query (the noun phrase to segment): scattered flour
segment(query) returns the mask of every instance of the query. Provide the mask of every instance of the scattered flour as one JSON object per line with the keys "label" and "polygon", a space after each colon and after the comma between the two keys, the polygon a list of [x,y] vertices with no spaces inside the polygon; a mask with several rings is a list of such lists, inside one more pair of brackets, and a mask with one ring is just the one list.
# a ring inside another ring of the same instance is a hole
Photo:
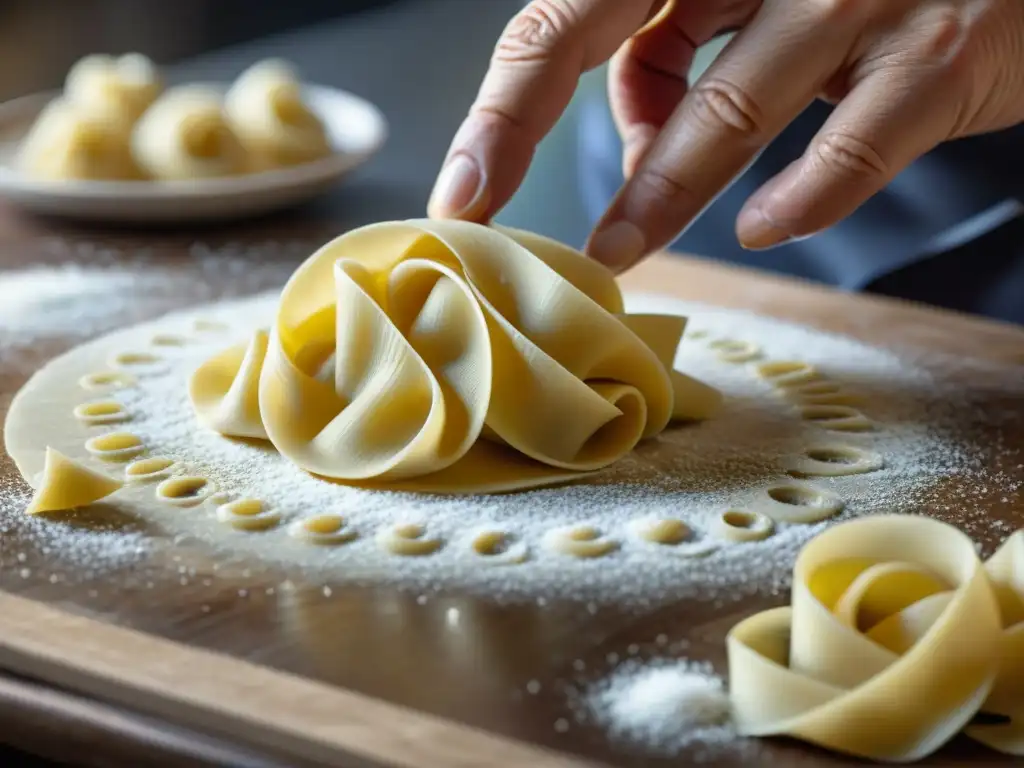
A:
{"label": "scattered flour", "polygon": [[613,741],[627,744],[644,752],[661,756],[673,756],[685,749],[695,756],[703,746],[704,751],[743,748],[730,719],[730,703],[724,681],[715,674],[710,664],[682,659],[655,659],[647,661],[632,659],[619,665],[611,674],[586,688],[571,704],[580,719],[601,727]]}
{"label": "scattered flour", "polygon": [[[631,536],[628,523],[641,516],[681,517],[703,536],[726,506],[741,506],[767,484],[785,478],[784,462],[813,440],[834,439],[864,445],[884,455],[885,469],[875,474],[815,481],[841,495],[847,504],[842,517],[889,512],[937,514],[974,533],[1012,530],[1004,520],[1019,503],[1023,461],[1005,435],[1022,425],[1020,412],[992,405],[1021,388],[1002,368],[963,376],[964,365],[929,367],[927,359],[910,359],[834,336],[745,313],[653,297],[631,297],[630,304],[650,312],[684,312],[691,317],[691,329],[709,332],[708,339],[684,341],[676,365],[721,388],[729,396],[726,412],[707,423],[673,428],[586,483],[502,496],[441,498],[358,490],[317,480],[298,472],[273,451],[232,441],[196,426],[185,386],[192,369],[219,348],[245,339],[252,328],[269,322],[274,294],[232,303],[227,301],[171,315],[149,326],[149,331],[186,332],[197,317],[223,319],[232,325],[228,334],[195,336],[187,346],[160,350],[173,362],[167,375],[142,379],[141,387],[118,394],[134,417],[131,427],[157,452],[181,457],[220,486],[258,496],[294,518],[332,510],[345,515],[361,535],[352,545],[316,548],[290,539],[282,528],[257,535],[228,529],[203,510],[160,516],[161,537],[130,530],[94,532],[23,519],[23,496],[0,491],[0,526],[15,538],[48,546],[54,555],[98,569],[107,560],[116,564],[141,548],[190,541],[248,561],[253,567],[295,567],[322,580],[387,582],[430,592],[457,587],[503,599],[544,596],[629,603],[639,611],[683,599],[709,600],[724,605],[752,594],[776,595],[788,588],[790,565],[803,544],[826,525],[783,525],[766,541],[725,546],[705,559],[683,558]],[[33,339],[67,337],[63,345],[159,315],[168,308],[280,286],[305,252],[300,244],[251,247],[194,245],[185,264],[168,265],[158,253],[142,253],[129,262],[94,249],[88,266],[56,266],[0,275],[0,297],[21,295],[21,310],[0,313],[0,363],[13,347],[34,350]],[[769,358],[806,360],[868,396],[867,414],[883,427],[870,435],[828,435],[806,424],[747,366],[721,362],[706,345],[712,338],[735,338],[758,343]],[[543,533],[552,527],[586,522],[617,540],[620,549],[608,557],[584,561],[557,555],[542,547]],[[446,542],[440,553],[424,559],[384,555],[372,536],[377,527],[396,522],[419,522]],[[472,556],[467,542],[482,524],[503,527],[528,544],[532,559],[519,566],[490,567]],[[45,361],[37,353],[19,373],[23,379]],[[0,566],[8,561],[7,549],[0,547]]]}
{"label": "scattered flour", "polygon": [[[179,249],[115,248],[102,243],[53,238],[42,240],[35,267],[0,271],[0,414],[4,413],[16,389],[51,358],[81,342],[131,324],[148,320],[176,309],[222,296],[245,295],[279,286],[310,251],[309,243],[268,241],[251,244],[192,245],[183,258]],[[0,452],[0,567],[5,577],[23,580],[36,579],[40,557],[48,564],[47,576],[87,581],[99,575],[145,562],[156,542],[142,530],[121,524],[81,525],[73,519],[29,518],[23,514],[30,494],[9,459]]]}

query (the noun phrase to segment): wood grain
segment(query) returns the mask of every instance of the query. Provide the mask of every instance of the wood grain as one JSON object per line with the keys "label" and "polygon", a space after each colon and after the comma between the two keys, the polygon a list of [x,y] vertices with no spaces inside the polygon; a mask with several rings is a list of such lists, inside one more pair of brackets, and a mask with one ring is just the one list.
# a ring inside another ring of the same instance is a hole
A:
{"label": "wood grain", "polygon": [[[599,729],[575,722],[566,734],[551,727],[565,712],[564,683],[577,661],[598,670],[609,655],[635,643],[642,653],[659,650],[661,635],[686,642],[686,653],[724,668],[723,633],[741,616],[784,601],[785,595],[720,605],[699,602],[650,608],[627,606],[595,612],[575,602],[505,606],[463,594],[431,595],[427,602],[393,589],[345,587],[326,599],[319,583],[254,564],[225,563],[212,554],[171,543],[147,563],[93,576],[63,573],[56,582],[51,557],[30,543],[0,536],[0,666],[113,706],[226,740],[290,765],[499,766],[576,766],[608,764],[630,768],[679,764],[610,744]],[[1023,329],[909,304],[854,295],[691,258],[660,255],[623,277],[623,287],[749,310],[849,335],[872,344],[978,358],[1010,366],[1024,364]],[[0,206],[0,266],[11,268],[62,261],[46,243],[55,236],[128,250],[145,245],[156,263],[207,282],[208,294],[231,295],[270,287],[295,264],[283,263],[243,289],[226,276],[203,270],[188,248],[196,238],[256,240],[298,238],[315,244],[334,233],[324,220],[271,221],[214,234],[150,232],[106,233],[5,216]],[[759,752],[758,764],[819,767],[848,764],[843,759],[793,744],[772,743]],[[123,750],[132,728],[113,714],[94,723],[93,750]],[[997,758],[954,744],[929,765],[979,765]],[[453,645],[443,619],[453,606],[467,619],[461,645]],[[18,706],[0,706],[5,740],[19,740]],[[25,381],[23,372],[0,372],[2,403]],[[56,338],[33,352],[39,365],[73,343]],[[991,512],[1016,528],[1024,518],[1024,510],[1014,506]],[[707,765],[724,766],[747,763],[728,752],[706,758]],[[0,480],[16,482],[9,460],[0,461]],[[137,319],[168,309],[162,305],[139,308]],[[1018,428],[1005,438],[1024,449],[1024,436]],[[538,681],[538,695],[523,695],[527,681]],[[286,601],[280,588],[285,581],[295,586]],[[0,685],[0,704],[15,695]],[[196,299],[185,294],[174,303],[183,307]],[[179,583],[180,568],[190,575]]]}

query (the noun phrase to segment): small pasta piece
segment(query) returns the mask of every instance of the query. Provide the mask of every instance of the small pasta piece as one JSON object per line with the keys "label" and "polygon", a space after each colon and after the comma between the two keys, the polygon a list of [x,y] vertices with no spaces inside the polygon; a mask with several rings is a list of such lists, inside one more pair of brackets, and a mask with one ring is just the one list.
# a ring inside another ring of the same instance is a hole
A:
{"label": "small pasta piece", "polygon": [[140,484],[168,477],[179,467],[179,463],[173,459],[165,457],[148,457],[131,462],[126,466],[124,471],[126,482],[136,484]]}
{"label": "small pasta piece", "polygon": [[54,100],[42,111],[19,147],[13,161],[20,171],[30,177],[54,181],[83,180],[139,180],[143,175],[131,154],[129,142],[130,127],[117,120],[111,120],[64,97]]}
{"label": "small pasta piece", "polygon": [[91,438],[85,443],[86,450],[91,454],[104,461],[117,462],[125,462],[137,457],[145,451],[145,447],[140,437],[128,432],[113,432]]}
{"label": "small pasta piece", "polygon": [[476,559],[491,565],[521,564],[528,559],[529,552],[526,543],[517,539],[507,532],[499,529],[483,529],[473,535],[470,544],[470,550]]}
{"label": "small pasta piece", "polygon": [[203,333],[222,332],[228,330],[228,325],[220,321],[204,318],[198,318],[193,323],[193,329],[198,332]]}
{"label": "small pasta piece", "polygon": [[130,126],[142,115],[158,96],[162,88],[162,81],[157,67],[151,59],[139,53],[129,53],[117,57],[104,54],[91,54],[76,61],[68,71],[64,85],[64,92],[68,99],[92,113]]}
{"label": "small pasta piece", "polygon": [[252,498],[243,498],[220,505],[215,512],[218,520],[238,530],[247,531],[260,531],[269,529],[277,526],[281,519],[280,513],[260,500]]}
{"label": "small pasta piece", "polygon": [[724,362],[739,364],[749,362],[760,357],[761,352],[759,346],[751,342],[729,339],[719,339],[710,342],[708,346],[717,353],[717,357]]}
{"label": "small pasta piece", "polygon": [[801,361],[783,360],[785,361],[766,361],[755,366],[756,373],[762,378],[768,381],[773,385],[780,388],[787,388],[804,385],[819,378],[819,374],[816,368],[811,364]]}
{"label": "small pasta piece", "polygon": [[155,490],[155,496],[157,500],[167,504],[182,507],[193,507],[202,503],[216,490],[212,482],[205,478],[197,476],[184,475],[169,478],[162,481]]}
{"label": "small pasta piece", "polygon": [[720,539],[740,543],[758,541],[769,537],[774,533],[775,525],[773,519],[762,513],[751,510],[727,509],[714,522],[712,530],[714,535]]}
{"label": "small pasta piece", "polygon": [[709,331],[702,329],[699,329],[691,331],[687,331],[683,334],[685,339],[694,340],[701,340],[707,338],[709,335]]}
{"label": "small pasta piece", "polygon": [[770,486],[764,490],[753,506],[757,510],[777,521],[806,524],[820,521],[838,514],[844,507],[843,501],[834,493],[805,484],[795,483],[781,483]]}
{"label": "small pasta piece", "polygon": [[673,518],[646,518],[632,521],[629,526],[635,536],[646,542],[664,545],[678,545],[691,537],[692,531],[684,521]]}
{"label": "small pasta piece", "polygon": [[393,554],[404,556],[423,556],[431,554],[437,551],[443,546],[440,539],[426,536],[426,530],[423,525],[411,523],[402,523],[390,526],[386,526],[378,533],[377,538],[382,547]]}
{"label": "small pasta piece", "polygon": [[132,151],[139,165],[155,178],[168,181],[217,178],[241,174],[247,171],[249,158],[237,135],[230,125],[224,112],[222,94],[201,85],[182,85],[168,90],[143,115],[132,134]]}
{"label": "small pasta piece", "polygon": [[633,521],[629,526],[634,535],[642,541],[663,548],[678,557],[694,558],[707,556],[718,549],[718,544],[708,541],[693,541],[693,530],[683,521],[673,518],[655,519],[647,518]]}
{"label": "small pasta piece", "polygon": [[808,447],[802,455],[791,460],[788,471],[792,475],[798,477],[818,476],[823,477],[837,477],[869,473],[882,468],[883,462],[881,455],[855,446],[835,444],[823,444]]}
{"label": "small pasta piece", "polygon": [[121,404],[116,401],[105,400],[87,403],[76,406],[73,413],[78,420],[89,425],[104,425],[124,422],[130,420],[131,416]]}
{"label": "small pasta piece", "polygon": [[873,427],[872,422],[858,410],[852,407],[843,405],[804,405],[799,408],[801,418],[827,430],[847,432],[860,432],[871,431]]}
{"label": "small pasta piece", "polygon": [[189,341],[186,337],[175,334],[156,334],[151,338],[150,343],[155,346],[164,347],[178,347],[186,345]]}
{"label": "small pasta piece", "polygon": [[48,446],[46,450],[44,468],[37,482],[35,492],[25,513],[33,515],[49,512],[72,509],[90,504],[107,497],[122,487],[121,482],[92,470],[70,459],[54,449]]}
{"label": "small pasta piece", "polygon": [[786,388],[782,391],[789,398],[802,405],[834,405],[857,406],[863,402],[863,398],[857,394],[848,390],[840,383],[822,379]]}
{"label": "small pasta piece", "polygon": [[336,514],[327,513],[296,521],[289,526],[289,535],[307,543],[322,545],[334,545],[347,543],[357,538],[357,534],[344,517]]}
{"label": "small pasta piece", "polygon": [[155,372],[164,368],[162,357],[149,352],[131,351],[123,351],[111,356],[109,363],[113,368],[125,371],[130,371],[136,375]]}
{"label": "small pasta piece", "polygon": [[91,391],[109,391],[128,388],[136,385],[136,380],[127,373],[116,371],[99,371],[82,376],[79,380],[79,385],[84,389]]}
{"label": "small pasta piece", "polygon": [[595,558],[604,556],[614,551],[619,547],[617,542],[602,535],[600,531],[592,526],[582,525],[577,525],[553,529],[546,534],[545,538],[549,547],[559,553],[581,558]]}

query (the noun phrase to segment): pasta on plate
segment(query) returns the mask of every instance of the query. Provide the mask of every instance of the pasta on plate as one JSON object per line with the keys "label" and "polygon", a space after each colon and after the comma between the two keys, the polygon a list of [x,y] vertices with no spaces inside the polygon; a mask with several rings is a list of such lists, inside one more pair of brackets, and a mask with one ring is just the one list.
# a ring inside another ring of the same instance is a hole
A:
{"label": "pasta on plate", "polygon": [[672,369],[686,321],[682,317],[625,314],[621,293],[610,271],[575,250],[533,233],[463,222],[412,220],[371,225],[340,236],[311,256],[285,285],[272,327],[255,331],[250,342],[224,351],[203,364],[190,379],[190,396],[199,421],[226,436],[265,440],[302,470],[336,482],[438,492],[500,492],[567,481],[608,466],[629,453],[640,440],[658,435],[672,420],[710,417],[722,399],[718,391]]}

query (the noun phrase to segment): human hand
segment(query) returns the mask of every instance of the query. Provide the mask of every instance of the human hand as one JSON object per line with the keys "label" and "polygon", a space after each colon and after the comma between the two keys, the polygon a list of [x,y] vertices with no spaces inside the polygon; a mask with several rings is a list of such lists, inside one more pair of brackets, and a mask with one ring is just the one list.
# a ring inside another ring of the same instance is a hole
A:
{"label": "human hand", "polygon": [[[845,218],[915,159],[943,141],[1004,128],[1024,121],[1024,2],[1018,0],[568,0],[534,0],[510,22],[499,41],[475,103],[453,141],[429,206],[430,216],[488,221],[509,199],[523,180],[536,146],[566,109],[582,73],[610,59],[609,84],[612,110],[623,141],[626,182],[597,225],[586,247],[589,254],[619,272],[674,240],[814,98],[823,97],[838,105],[801,157],[753,194],[737,217],[737,237],[746,248],[765,248],[817,232]],[[685,79],[696,49],[726,29],[741,30],[692,88]]]}

